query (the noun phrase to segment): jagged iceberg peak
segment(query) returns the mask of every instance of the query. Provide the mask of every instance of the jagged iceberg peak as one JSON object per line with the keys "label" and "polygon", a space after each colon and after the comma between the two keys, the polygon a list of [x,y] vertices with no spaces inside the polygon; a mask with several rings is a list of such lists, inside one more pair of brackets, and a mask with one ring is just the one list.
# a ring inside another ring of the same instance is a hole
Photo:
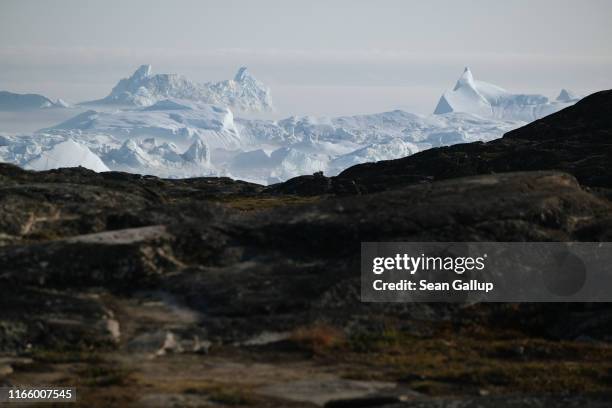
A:
{"label": "jagged iceberg peak", "polygon": [[139,80],[148,77],[152,75],[152,66],[147,64],[148,65],[141,65],[134,73],[130,78],[130,79],[135,80]]}
{"label": "jagged iceberg peak", "polygon": [[128,139],[123,143],[122,148],[133,151],[140,151],[140,148],[136,142],[132,139]]}
{"label": "jagged iceberg peak", "polygon": [[569,90],[564,88],[560,92],[556,99],[556,101],[563,102],[575,102],[581,98],[578,95],[573,92]]}
{"label": "jagged iceberg peak", "polygon": [[57,107],[67,108],[71,107],[71,105],[62,99],[60,98],[59,98],[54,102],[54,106]]}
{"label": "jagged iceberg peak", "polygon": [[212,92],[211,95],[213,98],[212,103],[231,107],[240,112],[268,112],[274,110],[269,88],[255,78],[247,68],[243,66],[238,71],[232,80],[221,81],[216,83],[210,83],[206,84]]}
{"label": "jagged iceberg peak", "polygon": [[270,93],[267,87],[253,76],[247,69],[247,67],[241,67],[238,71],[234,77],[234,82],[245,89],[251,88],[257,92],[266,93]]}
{"label": "jagged iceberg peak", "polygon": [[189,162],[201,165],[210,165],[210,150],[206,144],[198,137],[194,142],[182,155],[183,159]]}
{"label": "jagged iceberg peak", "polygon": [[568,102],[574,104],[575,100],[564,100],[558,98],[556,102],[550,102],[546,96],[535,94],[516,94],[508,91],[496,85],[474,79],[472,72],[469,67],[466,67],[452,90],[446,91],[441,97],[435,109],[433,114],[445,114],[455,112],[460,112],[474,114],[486,118],[524,121],[529,122],[557,111],[567,106]]}
{"label": "jagged iceberg peak", "polygon": [[235,81],[240,82],[241,82],[250,77],[252,78],[251,74],[248,71],[246,66],[242,66],[244,67],[240,67],[234,78]]}
{"label": "jagged iceberg peak", "polygon": [[469,67],[465,67],[464,71],[460,78],[458,80],[453,90],[456,91],[460,88],[463,87],[468,87],[475,88],[476,86],[474,80],[473,75]]}
{"label": "jagged iceberg peak", "polygon": [[245,67],[241,67],[233,79],[218,82],[198,83],[177,74],[153,74],[151,65],[141,65],[130,77],[120,80],[108,96],[103,99],[84,103],[92,105],[99,104],[131,105],[148,107],[162,100],[172,99],[226,106],[240,112],[260,112],[273,110],[272,102],[269,89],[255,78]]}

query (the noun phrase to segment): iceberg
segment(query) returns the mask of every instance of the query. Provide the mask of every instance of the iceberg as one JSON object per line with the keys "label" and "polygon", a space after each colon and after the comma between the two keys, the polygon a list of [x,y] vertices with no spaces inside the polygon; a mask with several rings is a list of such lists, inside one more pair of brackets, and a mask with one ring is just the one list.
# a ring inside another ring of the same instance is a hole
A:
{"label": "iceberg", "polygon": [[54,101],[42,95],[36,94],[21,94],[4,91],[0,91],[0,111],[16,111],[51,108],[65,108],[70,106],[67,103],[60,99]]}
{"label": "iceberg", "polygon": [[575,101],[567,99],[567,95],[562,92],[561,98],[551,102],[546,96],[534,94],[514,94],[496,85],[481,81],[475,80],[470,69],[466,67],[463,73],[456,83],[454,88],[444,93],[441,97],[434,111],[434,115],[441,115],[453,112],[461,112],[470,113],[484,117],[488,117],[506,120],[515,120],[529,122],[563,109]]}
{"label": "iceberg", "polygon": [[28,169],[40,171],[68,167],[84,167],[97,172],[102,172],[109,171],[109,169],[98,156],[91,152],[89,148],[72,140],[67,140],[55,145],[46,151],[42,151],[38,157],[27,163],[25,167]]}
{"label": "iceberg", "polygon": [[[179,74],[153,74],[151,65],[141,65],[130,77],[122,79],[117,83],[108,96],[102,99],[81,103],[85,105],[100,105],[151,106],[160,101],[174,99],[225,106],[240,112],[266,112],[274,110],[269,88],[256,79],[244,66],[240,68],[233,79],[218,82],[196,83]],[[171,102],[165,102],[165,109],[174,108]]]}

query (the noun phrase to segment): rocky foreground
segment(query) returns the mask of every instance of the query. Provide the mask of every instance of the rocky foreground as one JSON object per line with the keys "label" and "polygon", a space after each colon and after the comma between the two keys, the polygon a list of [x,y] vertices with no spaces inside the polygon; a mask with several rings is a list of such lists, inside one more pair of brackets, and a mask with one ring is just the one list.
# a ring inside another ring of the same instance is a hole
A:
{"label": "rocky foreground", "polygon": [[220,178],[170,180],[113,172],[99,174],[80,168],[35,173],[0,163],[0,377],[3,384],[76,385],[81,406],[406,407],[608,407],[612,398],[612,307],[605,304],[364,304],[359,299],[360,241],[610,241],[612,234],[612,90],[587,97],[571,107],[512,132],[500,140],[434,149],[400,160],[356,166],[333,178],[313,174],[268,187]]}

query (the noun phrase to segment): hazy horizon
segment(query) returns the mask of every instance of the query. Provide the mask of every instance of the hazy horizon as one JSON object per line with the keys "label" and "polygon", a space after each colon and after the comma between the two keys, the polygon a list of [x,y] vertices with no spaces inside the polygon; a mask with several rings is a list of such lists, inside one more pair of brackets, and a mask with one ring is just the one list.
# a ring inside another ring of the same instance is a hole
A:
{"label": "hazy horizon", "polygon": [[126,3],[111,1],[104,2],[10,0],[0,3],[0,90],[36,93],[73,102],[96,99],[106,96],[119,79],[129,76],[140,64],[152,64],[155,73],[180,73],[195,81],[204,82],[231,78],[239,67],[244,65],[269,87],[279,116],[295,114],[331,115],[369,113],[397,109],[426,114],[431,113],[441,93],[452,87],[465,66],[470,66],[476,78],[499,85],[511,91],[543,94],[554,99],[562,87],[583,94],[612,87],[611,2],[594,0],[582,2],[556,1],[493,3],[484,1],[434,2],[381,1],[377,2],[347,1],[320,2],[240,1],[217,2],[183,1],[168,3],[136,0]]}

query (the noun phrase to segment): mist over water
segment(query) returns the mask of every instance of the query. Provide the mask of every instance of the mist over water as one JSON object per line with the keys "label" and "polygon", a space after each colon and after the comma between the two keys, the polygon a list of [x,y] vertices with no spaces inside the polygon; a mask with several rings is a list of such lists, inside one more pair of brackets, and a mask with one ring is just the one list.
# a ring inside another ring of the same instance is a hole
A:
{"label": "mist over water", "polygon": [[58,108],[34,110],[11,112],[0,112],[0,134],[5,133],[17,134],[24,133],[30,133],[44,128],[51,127],[72,117],[82,112],[87,109],[80,108]]}

